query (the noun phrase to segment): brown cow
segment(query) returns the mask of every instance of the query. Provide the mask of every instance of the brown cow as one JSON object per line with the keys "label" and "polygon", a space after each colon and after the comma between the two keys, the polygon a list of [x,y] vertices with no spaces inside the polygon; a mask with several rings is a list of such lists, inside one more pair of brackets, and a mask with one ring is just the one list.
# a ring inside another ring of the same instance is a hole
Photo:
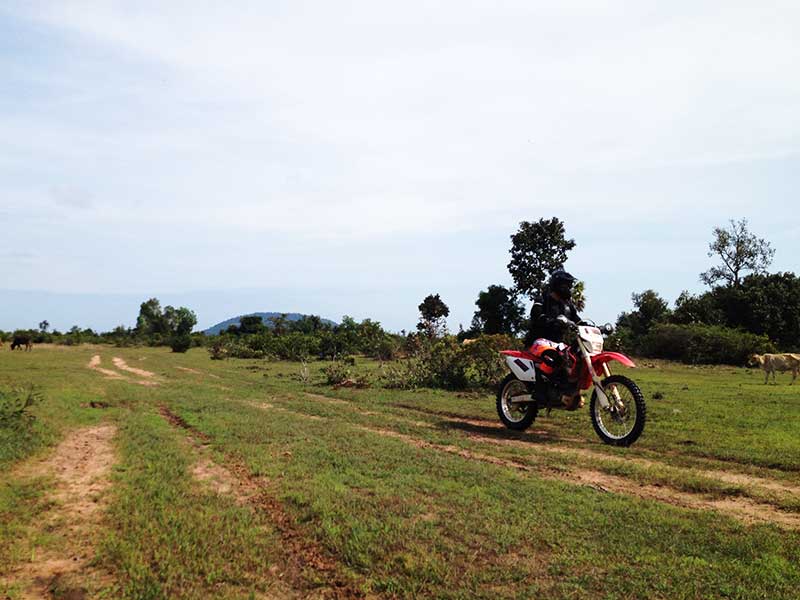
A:
{"label": "brown cow", "polygon": [[753,366],[758,365],[765,371],[765,383],[767,385],[770,373],[773,375],[773,383],[776,383],[776,372],[780,371],[782,372],[791,371],[793,375],[791,386],[796,380],[800,371],[800,354],[786,354],[769,354],[759,355],[755,354],[750,357],[749,365]]}

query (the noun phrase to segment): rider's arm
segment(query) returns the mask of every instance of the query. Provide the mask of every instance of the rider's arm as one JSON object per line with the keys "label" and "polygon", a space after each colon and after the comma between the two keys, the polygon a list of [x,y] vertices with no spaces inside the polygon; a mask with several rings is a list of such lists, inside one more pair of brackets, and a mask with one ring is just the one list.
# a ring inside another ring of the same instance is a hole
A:
{"label": "rider's arm", "polygon": [[572,312],[572,321],[577,324],[582,322],[582,318],[581,318],[577,309],[572,301],[571,300],[569,304]]}
{"label": "rider's arm", "polygon": [[553,339],[560,338],[565,326],[557,318],[563,314],[560,303],[559,303],[549,296],[545,296],[542,301],[541,307],[537,322],[537,329],[542,332],[542,336]]}

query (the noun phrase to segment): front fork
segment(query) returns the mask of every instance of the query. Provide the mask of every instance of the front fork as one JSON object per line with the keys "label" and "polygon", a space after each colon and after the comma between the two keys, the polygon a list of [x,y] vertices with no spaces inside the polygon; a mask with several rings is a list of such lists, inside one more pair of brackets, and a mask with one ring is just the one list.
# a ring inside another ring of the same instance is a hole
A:
{"label": "front fork", "polygon": [[[603,386],[602,381],[594,369],[591,358],[582,341],[579,341],[582,353],[586,366],[589,371],[597,393],[598,399],[603,409],[608,410],[611,408],[611,403]],[[612,386],[612,391],[615,407],[622,408],[622,399],[616,386]],[[611,372],[606,362],[602,366],[605,378],[611,376]]]}

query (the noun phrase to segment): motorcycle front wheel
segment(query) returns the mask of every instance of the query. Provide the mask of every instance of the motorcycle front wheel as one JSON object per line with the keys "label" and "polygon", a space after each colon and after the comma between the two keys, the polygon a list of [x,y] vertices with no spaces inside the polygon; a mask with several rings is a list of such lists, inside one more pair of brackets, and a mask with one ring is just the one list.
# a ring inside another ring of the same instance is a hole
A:
{"label": "motorcycle front wheel", "polygon": [[604,409],[598,399],[596,389],[593,393],[590,404],[590,412],[593,426],[597,434],[606,444],[622,447],[627,447],[633,444],[641,435],[645,426],[646,414],[646,407],[643,394],[636,384],[629,378],[618,375],[612,375],[602,382],[603,388],[613,405],[608,409]]}
{"label": "motorcycle front wheel", "polygon": [[526,383],[519,380],[513,374],[509,374],[500,384],[496,403],[498,415],[503,424],[509,429],[517,431],[522,431],[528,428],[535,421],[537,414],[537,407],[535,402],[519,403],[513,403],[510,399],[520,396],[530,396],[530,392]]}

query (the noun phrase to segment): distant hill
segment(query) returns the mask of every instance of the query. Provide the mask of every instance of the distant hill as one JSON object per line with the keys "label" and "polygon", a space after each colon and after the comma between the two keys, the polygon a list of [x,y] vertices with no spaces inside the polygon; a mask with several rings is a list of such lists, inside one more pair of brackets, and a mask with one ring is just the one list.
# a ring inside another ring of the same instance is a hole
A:
{"label": "distant hill", "polygon": [[[241,318],[248,316],[261,316],[263,323],[268,327],[272,326],[269,319],[275,317],[279,317],[285,314],[287,321],[297,321],[308,315],[304,315],[299,313],[260,312],[259,312],[255,312],[228,319],[213,326],[203,331],[204,335],[216,335],[225,330],[231,325],[239,325]],[[321,319],[325,324],[336,325],[336,323],[327,319]]]}

